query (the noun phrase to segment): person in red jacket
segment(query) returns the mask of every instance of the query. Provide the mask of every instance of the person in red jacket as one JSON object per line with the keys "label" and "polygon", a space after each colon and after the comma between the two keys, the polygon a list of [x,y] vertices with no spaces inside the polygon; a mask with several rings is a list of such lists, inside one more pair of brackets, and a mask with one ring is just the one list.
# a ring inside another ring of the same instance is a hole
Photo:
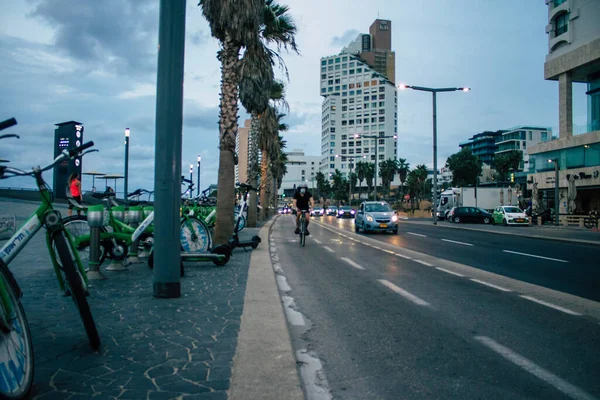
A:
{"label": "person in red jacket", "polygon": [[[70,192],[72,196],[77,202],[82,203],[81,183],[79,179],[79,174],[75,172],[69,178],[68,183]],[[74,205],[70,202],[68,208],[68,215],[71,216]],[[81,216],[81,210],[79,208],[76,213]]]}

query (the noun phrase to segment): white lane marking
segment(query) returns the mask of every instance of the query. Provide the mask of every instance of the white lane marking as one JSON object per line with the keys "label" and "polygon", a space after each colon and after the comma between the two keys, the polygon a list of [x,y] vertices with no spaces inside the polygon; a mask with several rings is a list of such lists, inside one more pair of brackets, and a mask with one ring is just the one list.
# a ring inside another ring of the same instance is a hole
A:
{"label": "white lane marking", "polygon": [[458,244],[468,246],[473,246],[473,244],[457,241],[446,239],[440,239],[443,241]]}
{"label": "white lane marking", "polygon": [[287,282],[287,280],[285,276],[281,275],[277,275],[277,283],[279,287],[280,290],[284,292],[288,292],[291,291],[291,288]]}
{"label": "white lane marking", "polygon": [[315,238],[314,237],[313,241],[318,244],[319,244],[323,243],[319,240]]}
{"label": "white lane marking", "polygon": [[496,342],[491,338],[483,336],[476,336],[475,339],[492,350],[513,363],[542,380],[551,385],[566,395],[574,399],[581,400],[594,400],[595,398],[584,391],[546,370],[529,360],[506,347]]}
{"label": "white lane marking", "polygon": [[284,304],[284,308],[288,321],[291,325],[300,326],[305,326],[305,321],[301,313],[295,310],[296,307],[293,298],[288,296],[282,296],[282,300]]}
{"label": "white lane marking", "polygon": [[551,308],[558,310],[571,315],[577,316],[581,316],[582,314],[573,311],[551,303],[546,302],[530,296],[522,295],[520,297]]}
{"label": "white lane marking", "polygon": [[395,252],[390,250],[385,249],[381,249],[385,252],[391,254],[395,254]]}
{"label": "white lane marking", "polygon": [[443,268],[438,267],[434,267],[439,270],[456,276],[463,277],[465,276],[463,275]]}
{"label": "white lane marking", "polygon": [[277,247],[275,246],[271,246],[271,252],[276,252],[277,251]]}
{"label": "white lane marking", "polygon": [[323,248],[330,252],[334,253],[336,251],[327,246],[323,246]]}
{"label": "white lane marking", "polygon": [[476,282],[483,285],[502,291],[507,292],[511,292],[511,290],[483,281],[476,279],[470,279],[471,281]]}
{"label": "white lane marking", "polygon": [[350,265],[355,268],[361,270],[365,270],[365,268],[351,260],[347,258],[342,257],[341,259],[343,260]]}
{"label": "white lane marking", "polygon": [[429,303],[401,288],[386,280],[379,279],[379,282],[393,291],[407,299],[415,304],[425,306],[429,306]]}
{"label": "white lane marking", "polygon": [[378,250],[382,250],[383,249],[377,246],[372,246],[373,248]]}
{"label": "white lane marking", "polygon": [[430,266],[428,267],[433,267],[433,265],[427,262],[421,260],[415,259],[414,260],[414,261],[423,265]]}
{"label": "white lane marking", "polygon": [[407,234],[408,234],[421,237],[426,237],[426,235],[415,233],[411,232],[407,232]]}
{"label": "white lane marking", "polygon": [[559,259],[546,257],[542,256],[525,253],[507,250],[503,250],[503,252],[515,254],[520,255],[537,258],[543,259],[560,262],[564,263],[568,263],[568,261],[563,260]]}
{"label": "white lane marking", "polygon": [[412,257],[407,256],[399,253],[395,253],[395,255],[408,260],[412,260]]}
{"label": "white lane marking", "polygon": [[320,359],[312,352],[309,353],[307,349],[301,349],[296,352],[296,357],[298,361],[301,376],[309,399],[330,400],[333,398],[331,394],[327,380]]}

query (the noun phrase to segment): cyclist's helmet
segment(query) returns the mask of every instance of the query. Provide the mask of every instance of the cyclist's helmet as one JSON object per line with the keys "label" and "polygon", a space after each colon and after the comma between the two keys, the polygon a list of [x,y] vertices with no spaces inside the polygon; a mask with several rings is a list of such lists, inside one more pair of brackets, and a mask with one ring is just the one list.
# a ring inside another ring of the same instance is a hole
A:
{"label": "cyclist's helmet", "polygon": [[298,189],[303,188],[304,188],[308,189],[308,185],[305,183],[301,183],[298,185]]}

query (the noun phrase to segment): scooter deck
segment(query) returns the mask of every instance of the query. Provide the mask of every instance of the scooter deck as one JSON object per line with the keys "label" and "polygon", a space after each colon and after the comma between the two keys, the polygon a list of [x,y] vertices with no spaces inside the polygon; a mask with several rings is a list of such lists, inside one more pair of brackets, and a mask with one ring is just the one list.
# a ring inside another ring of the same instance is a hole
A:
{"label": "scooter deck", "polygon": [[215,261],[213,260],[221,261],[225,259],[227,255],[221,254],[201,253],[181,252],[181,259],[184,261]]}

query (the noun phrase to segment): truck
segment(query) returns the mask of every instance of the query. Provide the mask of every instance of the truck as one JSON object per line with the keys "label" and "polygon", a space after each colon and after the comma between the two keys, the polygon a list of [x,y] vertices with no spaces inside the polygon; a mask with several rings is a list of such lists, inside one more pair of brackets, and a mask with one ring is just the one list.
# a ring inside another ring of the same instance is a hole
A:
{"label": "truck", "polygon": [[445,219],[448,213],[453,207],[462,206],[478,207],[491,212],[498,206],[501,205],[500,198],[500,192],[501,188],[495,187],[464,187],[460,188],[449,188],[441,193],[437,208],[437,217],[440,219]]}

